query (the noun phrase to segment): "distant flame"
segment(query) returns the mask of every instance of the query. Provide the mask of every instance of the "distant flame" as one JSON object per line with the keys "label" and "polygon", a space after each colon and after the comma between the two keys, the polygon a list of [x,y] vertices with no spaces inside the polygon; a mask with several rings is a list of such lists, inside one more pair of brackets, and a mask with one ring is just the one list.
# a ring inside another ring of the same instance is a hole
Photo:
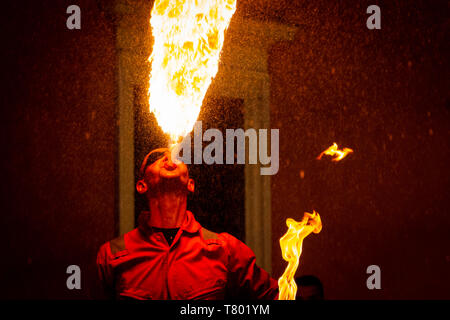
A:
{"label": "distant flame", "polygon": [[317,158],[319,161],[324,154],[327,155],[333,156],[335,157],[331,160],[334,161],[339,161],[348,155],[347,154],[354,152],[353,151],[353,150],[349,148],[344,148],[343,150],[339,150],[338,147],[338,146],[335,142],[334,144],[320,154]]}
{"label": "distant flame", "polygon": [[156,0],[152,9],[150,22],[154,38],[153,51],[148,60],[152,63],[149,92],[149,105],[163,131],[169,134],[172,144],[177,142],[191,131],[199,114],[202,103],[210,83],[217,73],[220,53],[223,46],[225,32],[236,9],[236,0]]}
{"label": "distant flame", "polygon": [[293,219],[289,218],[285,221],[289,229],[284,236],[280,239],[280,243],[283,259],[287,261],[288,265],[285,271],[278,281],[279,289],[279,300],[295,300],[297,291],[297,286],[294,277],[299,264],[299,260],[302,252],[303,239],[312,232],[319,233],[322,228],[321,220],[319,214],[314,210],[312,214],[305,212],[303,218],[300,222],[297,222]]}

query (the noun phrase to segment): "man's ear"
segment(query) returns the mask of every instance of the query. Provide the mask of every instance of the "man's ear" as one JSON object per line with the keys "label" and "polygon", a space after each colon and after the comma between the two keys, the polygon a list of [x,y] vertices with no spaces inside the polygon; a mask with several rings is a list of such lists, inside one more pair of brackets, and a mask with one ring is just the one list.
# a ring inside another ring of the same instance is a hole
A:
{"label": "man's ear", "polygon": [[138,181],[136,185],[136,188],[139,194],[143,194],[147,192],[148,188],[148,187],[144,180],[142,179]]}
{"label": "man's ear", "polygon": [[195,188],[195,184],[193,179],[190,178],[188,181],[187,186],[188,191],[192,192],[193,193]]}

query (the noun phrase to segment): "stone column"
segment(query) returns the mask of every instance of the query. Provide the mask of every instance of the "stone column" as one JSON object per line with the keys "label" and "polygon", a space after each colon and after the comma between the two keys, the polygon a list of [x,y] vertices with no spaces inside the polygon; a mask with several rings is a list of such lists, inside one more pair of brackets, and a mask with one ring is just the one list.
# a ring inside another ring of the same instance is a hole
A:
{"label": "stone column", "polygon": [[116,25],[117,70],[117,86],[118,98],[117,102],[118,134],[118,182],[119,234],[123,234],[133,229],[135,225],[134,212],[135,201],[134,192],[135,188],[134,181],[134,89],[140,87],[147,88],[149,66],[146,62],[151,52],[151,38],[149,22],[151,6],[149,1],[116,0],[113,8]]}
{"label": "stone column", "polygon": [[[297,28],[273,22],[266,22],[244,19],[238,16],[234,16],[227,31],[218,74],[212,83],[209,95],[244,99],[245,130],[249,128],[260,129],[270,129],[270,81],[267,64],[268,58],[268,50],[275,41],[292,40]],[[270,273],[271,267],[272,232],[271,223],[271,181],[270,176],[260,176],[260,164],[254,165],[246,164],[245,169],[245,242],[255,253],[258,264]]]}

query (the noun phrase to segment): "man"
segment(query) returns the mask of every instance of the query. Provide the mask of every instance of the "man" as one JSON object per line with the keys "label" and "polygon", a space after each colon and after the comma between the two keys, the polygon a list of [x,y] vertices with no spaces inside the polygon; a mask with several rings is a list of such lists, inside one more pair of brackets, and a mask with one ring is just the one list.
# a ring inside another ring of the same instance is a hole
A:
{"label": "man", "polygon": [[104,286],[106,294],[111,298],[158,299],[240,299],[275,299],[278,295],[278,288],[276,280],[272,279],[269,274],[255,264],[255,255],[244,243],[227,233],[214,233],[202,227],[195,219],[193,214],[186,210],[188,192],[194,192],[194,181],[189,177],[188,168],[183,162],[174,162],[168,149],[162,148],[151,151],[145,158],[140,169],[140,178],[136,186],[138,192],[146,196],[149,210],[140,214],[138,227],[122,236],[102,245],[97,256],[97,264],[100,278]]}

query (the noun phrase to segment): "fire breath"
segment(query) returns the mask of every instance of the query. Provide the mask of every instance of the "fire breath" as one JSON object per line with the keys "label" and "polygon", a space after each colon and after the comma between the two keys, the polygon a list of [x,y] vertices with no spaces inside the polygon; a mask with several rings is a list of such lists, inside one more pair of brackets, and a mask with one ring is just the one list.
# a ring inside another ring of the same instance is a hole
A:
{"label": "fire breath", "polygon": [[[258,132],[252,128],[246,130],[240,129],[226,129],[225,140],[226,149],[225,160],[225,164],[235,164],[235,150],[237,150],[237,164],[245,164],[246,156],[246,140],[248,140],[248,164],[257,164],[258,159],[261,165],[265,165],[268,167],[260,167],[260,175],[273,175],[277,173],[279,168],[279,129],[270,129],[270,157],[268,154],[268,147],[269,143],[268,138],[267,129],[259,129]],[[177,159],[187,164],[202,164],[203,162],[207,164],[224,164],[224,140],[222,132],[217,129],[208,129],[202,134],[202,121],[197,121],[194,127],[194,158],[192,163],[191,140],[190,135],[187,135],[180,144],[176,145],[172,150],[172,159]],[[213,141],[203,149],[203,141],[209,142]],[[182,156],[179,155],[182,151]]]}

